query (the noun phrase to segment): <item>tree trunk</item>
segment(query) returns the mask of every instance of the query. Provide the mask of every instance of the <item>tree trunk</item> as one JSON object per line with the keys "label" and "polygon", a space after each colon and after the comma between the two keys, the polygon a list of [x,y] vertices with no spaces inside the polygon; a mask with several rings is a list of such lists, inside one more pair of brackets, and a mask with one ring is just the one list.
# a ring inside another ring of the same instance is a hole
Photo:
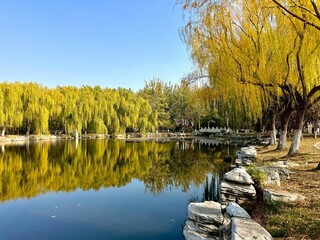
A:
{"label": "tree trunk", "polygon": [[286,108],[281,115],[281,129],[277,149],[281,150],[285,148],[287,139],[288,127],[289,122],[291,113],[292,113],[292,109],[290,108]]}
{"label": "tree trunk", "polygon": [[299,151],[301,136],[302,138],[302,132],[304,120],[305,111],[297,111],[296,114],[296,121],[294,127],[294,131],[290,148],[288,154],[289,155],[291,155],[296,153]]}
{"label": "tree trunk", "polygon": [[276,114],[273,114],[271,120],[271,124],[270,139],[270,145],[276,145]]}
{"label": "tree trunk", "polygon": [[4,137],[5,135],[6,128],[5,125],[3,125],[2,132],[1,136]]}
{"label": "tree trunk", "polygon": [[79,136],[78,131],[76,128],[75,139],[78,140]]}
{"label": "tree trunk", "polygon": [[31,127],[29,126],[28,125],[26,135],[29,136]]}
{"label": "tree trunk", "polygon": [[281,130],[279,138],[279,140],[277,148],[279,150],[283,150],[285,148],[287,139],[287,129],[283,130]]}
{"label": "tree trunk", "polygon": [[288,154],[289,155],[291,155],[297,153],[299,150],[301,137],[302,135],[302,129],[295,129],[293,134],[292,141]]}
{"label": "tree trunk", "polygon": [[316,170],[320,170],[320,164],[319,162],[316,168]]}

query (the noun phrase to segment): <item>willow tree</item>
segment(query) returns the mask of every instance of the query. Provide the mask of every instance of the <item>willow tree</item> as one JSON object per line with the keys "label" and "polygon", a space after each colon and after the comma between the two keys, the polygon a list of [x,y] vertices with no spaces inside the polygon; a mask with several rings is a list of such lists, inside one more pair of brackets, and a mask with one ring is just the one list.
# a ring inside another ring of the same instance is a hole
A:
{"label": "willow tree", "polygon": [[[49,110],[52,105],[52,100],[51,96],[48,91],[48,89],[38,84],[34,83],[25,83],[21,85],[23,89],[21,100],[23,104],[23,108],[22,110],[23,114],[23,118],[24,124],[27,130],[26,134],[29,135],[31,128],[33,128],[38,134],[47,133],[49,128],[48,129],[49,117]],[[16,84],[19,85],[21,84]]]}
{"label": "willow tree", "polygon": [[79,111],[78,107],[81,101],[79,89],[75,87],[67,86],[65,87],[60,87],[59,89],[64,96],[61,113],[62,115],[62,120],[64,124],[65,128],[66,133],[74,132],[77,134],[77,133],[82,131],[82,120],[80,114],[79,116]]}
{"label": "willow tree", "polygon": [[201,69],[208,74],[209,84],[215,89],[222,104],[226,104],[225,110],[229,112],[225,116],[234,116],[232,123],[245,123],[247,126],[261,118],[263,107],[270,105],[271,100],[278,96],[279,93],[276,88],[271,90],[266,90],[265,86],[269,84],[270,79],[274,79],[275,72],[267,71],[266,66],[270,64],[276,66],[267,55],[271,53],[268,44],[269,40],[266,31],[272,27],[269,21],[269,14],[259,9],[258,2],[251,2],[215,1],[215,2],[203,0],[189,2],[183,7],[190,8],[195,17],[187,23],[183,33],[187,43],[191,48],[191,56]]}
{"label": "willow tree", "polygon": [[277,11],[276,6],[270,5],[270,1],[257,0],[253,1],[216,1],[200,0],[198,1],[187,1],[186,7],[191,7],[196,14],[195,21],[187,23],[187,43],[191,46],[193,59],[208,72],[212,85],[221,93],[231,99],[239,99],[240,105],[232,105],[237,110],[245,109],[245,114],[254,119],[261,114],[262,108],[269,108],[280,101],[281,96],[289,96],[291,107],[296,111],[293,140],[288,154],[298,152],[305,111],[319,101],[318,93],[319,89],[318,85],[319,75],[318,71],[319,57],[319,36],[315,29],[306,24],[294,19],[284,17],[285,13]]}
{"label": "willow tree", "polygon": [[2,136],[4,136],[7,127],[16,128],[21,126],[23,121],[23,106],[21,97],[22,95],[22,89],[21,84],[4,82],[0,86],[1,93],[3,101],[2,106],[1,104],[2,110],[1,108],[2,113],[0,114],[0,118],[2,126]]}
{"label": "willow tree", "polygon": [[293,93],[295,98],[294,105],[295,113],[294,134],[291,146],[290,147],[289,154],[293,154],[299,150],[300,140],[305,119],[305,113],[320,101],[320,81],[319,83],[320,75],[320,61],[319,57],[320,53],[320,32],[304,23],[291,21],[292,27],[292,31],[296,33],[295,44],[296,48],[294,54],[292,54],[293,68],[291,72],[292,78],[294,80],[290,86],[290,89]]}

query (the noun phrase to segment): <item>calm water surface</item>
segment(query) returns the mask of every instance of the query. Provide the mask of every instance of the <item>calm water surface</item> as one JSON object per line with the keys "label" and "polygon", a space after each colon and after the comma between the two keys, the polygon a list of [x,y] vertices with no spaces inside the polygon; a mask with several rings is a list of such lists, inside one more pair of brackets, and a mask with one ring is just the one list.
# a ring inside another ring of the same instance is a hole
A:
{"label": "calm water surface", "polygon": [[201,201],[205,199],[213,199],[217,201],[219,176],[229,167],[222,161],[228,150],[226,145],[211,146],[201,145],[192,141],[172,141],[164,143],[148,142],[134,142],[98,140],[89,140],[85,141],[64,141],[31,143],[20,146],[0,146],[0,194],[1,199],[0,208],[0,239],[136,239],[183,239],[182,229],[187,213],[187,206],[190,201]]}

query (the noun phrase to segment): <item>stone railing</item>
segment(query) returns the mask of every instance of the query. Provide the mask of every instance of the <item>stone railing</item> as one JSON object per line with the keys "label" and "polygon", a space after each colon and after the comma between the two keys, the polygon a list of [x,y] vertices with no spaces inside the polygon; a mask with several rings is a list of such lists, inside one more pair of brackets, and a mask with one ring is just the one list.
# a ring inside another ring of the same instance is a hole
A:
{"label": "stone railing", "polygon": [[206,128],[200,128],[199,131],[201,133],[219,133],[223,132],[230,133],[231,131],[231,129],[230,128],[222,127],[224,128],[220,127],[222,128],[216,127],[208,128],[204,127]]}

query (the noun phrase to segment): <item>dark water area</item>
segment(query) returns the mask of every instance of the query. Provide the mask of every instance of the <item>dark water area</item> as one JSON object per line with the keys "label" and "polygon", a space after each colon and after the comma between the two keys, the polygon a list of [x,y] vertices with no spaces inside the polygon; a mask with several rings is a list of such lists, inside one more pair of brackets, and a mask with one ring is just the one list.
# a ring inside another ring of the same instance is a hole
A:
{"label": "dark water area", "polygon": [[0,146],[0,239],[135,239],[183,239],[182,230],[186,218],[188,202],[219,199],[219,192],[218,188],[222,174],[229,169],[229,165],[224,162],[223,158],[228,155],[233,155],[234,149],[225,144],[213,145],[208,145],[197,143],[193,140],[184,141],[152,142],[131,142],[112,140],[85,140],[81,141],[66,141],[26,143],[20,146]]}

